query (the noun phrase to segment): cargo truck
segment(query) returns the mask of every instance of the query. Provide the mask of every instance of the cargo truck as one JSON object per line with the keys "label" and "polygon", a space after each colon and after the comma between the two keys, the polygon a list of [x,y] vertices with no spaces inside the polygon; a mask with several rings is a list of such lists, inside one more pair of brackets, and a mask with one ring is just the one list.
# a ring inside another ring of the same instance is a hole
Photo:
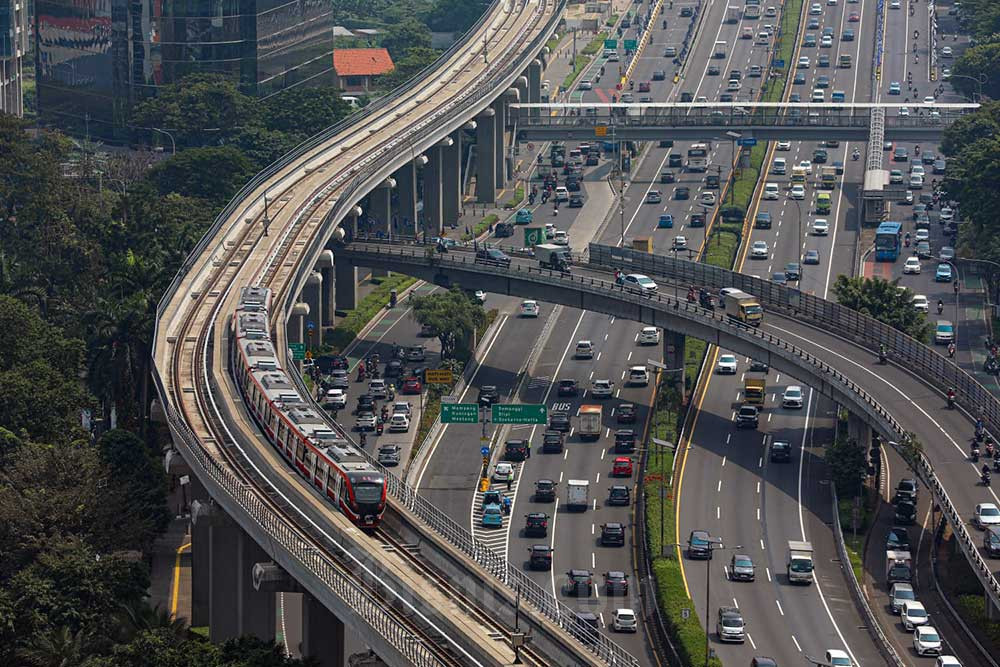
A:
{"label": "cargo truck", "polygon": [[811,543],[803,541],[789,541],[786,568],[789,583],[799,583],[808,584],[812,583],[813,561],[813,550]]}
{"label": "cargo truck", "polygon": [[723,307],[728,317],[750,326],[759,326],[763,316],[763,309],[756,297],[732,288],[722,289]]}
{"label": "cargo truck", "polygon": [[727,56],[727,42],[720,40],[715,42],[713,53],[713,58],[718,59],[725,59]]}
{"label": "cargo truck", "polygon": [[579,426],[578,433],[581,439],[599,439],[602,428],[602,407],[598,405],[582,405],[579,411]]}
{"label": "cargo truck", "polygon": [[759,376],[754,376],[747,374],[744,379],[744,402],[749,404],[763,406],[765,401],[766,383],[766,378]]}
{"label": "cargo truck", "polygon": [[567,481],[567,508],[571,510],[577,510],[582,511],[586,510],[589,504],[589,480],[575,480],[571,479]]}
{"label": "cargo truck", "polygon": [[908,583],[912,581],[911,559],[911,555],[909,551],[892,550],[886,550],[886,572],[887,586],[891,587],[893,583],[901,582]]}
{"label": "cargo truck", "polygon": [[726,18],[726,22],[732,24],[738,23],[740,19],[741,12],[739,7],[734,5],[730,5],[727,7]]}
{"label": "cargo truck", "polygon": [[835,166],[823,166],[821,169],[821,177],[820,188],[831,190],[836,188],[837,175]]}
{"label": "cargo truck", "polygon": [[759,19],[761,11],[759,5],[747,5],[744,10],[744,18],[753,20],[754,19]]}
{"label": "cargo truck", "polygon": [[534,247],[535,256],[538,260],[540,266],[544,268],[568,270],[568,266],[570,262],[570,252],[568,247],[552,244],[539,244]]}

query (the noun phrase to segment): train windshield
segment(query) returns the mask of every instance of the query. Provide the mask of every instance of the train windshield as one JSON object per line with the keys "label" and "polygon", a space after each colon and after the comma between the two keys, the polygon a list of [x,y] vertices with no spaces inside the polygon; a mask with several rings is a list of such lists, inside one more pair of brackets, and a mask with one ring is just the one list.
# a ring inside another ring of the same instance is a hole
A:
{"label": "train windshield", "polygon": [[356,502],[360,504],[376,504],[380,502],[382,497],[382,485],[373,483],[356,484],[354,489]]}

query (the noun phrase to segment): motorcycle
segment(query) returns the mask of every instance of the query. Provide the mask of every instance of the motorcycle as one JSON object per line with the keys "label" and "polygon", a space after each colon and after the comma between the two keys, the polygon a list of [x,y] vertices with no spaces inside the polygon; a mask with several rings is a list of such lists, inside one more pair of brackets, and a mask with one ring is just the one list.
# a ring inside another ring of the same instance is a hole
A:
{"label": "motorcycle", "polygon": [[990,459],[994,458],[995,451],[994,450],[994,445],[992,441],[987,441],[985,448],[985,454],[986,458],[990,458]]}
{"label": "motorcycle", "polygon": [[860,152],[856,149],[855,149],[852,154],[852,160],[856,161],[859,160],[860,156]]}
{"label": "motorcycle", "polygon": [[955,398],[953,393],[949,392],[947,396],[947,405],[948,409],[954,409],[955,405]]}
{"label": "motorcycle", "polygon": [[991,486],[991,474],[989,470],[985,470],[981,475],[981,481],[984,486]]}
{"label": "motorcycle", "polygon": [[971,451],[971,455],[970,458],[973,463],[978,463],[980,456],[980,449],[976,446],[974,446]]}
{"label": "motorcycle", "polygon": [[359,365],[358,368],[357,378],[357,382],[361,382],[365,381],[366,375],[365,370],[363,365]]}

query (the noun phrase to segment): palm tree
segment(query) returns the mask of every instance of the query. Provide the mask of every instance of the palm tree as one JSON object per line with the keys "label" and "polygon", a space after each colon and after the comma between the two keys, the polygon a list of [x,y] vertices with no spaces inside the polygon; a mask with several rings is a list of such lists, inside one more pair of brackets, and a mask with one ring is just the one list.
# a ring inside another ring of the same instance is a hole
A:
{"label": "palm tree", "polygon": [[188,627],[186,620],[182,618],[175,618],[168,610],[161,608],[159,604],[151,607],[146,601],[122,604],[119,614],[121,629],[120,643],[126,643],[130,642],[143,632],[158,630],[166,630],[168,634],[179,640],[187,639]]}
{"label": "palm tree", "polygon": [[89,653],[90,643],[92,638],[90,633],[82,629],[75,632],[64,626],[45,633],[37,635],[28,646],[18,650],[18,655],[25,663],[38,667],[76,667],[83,664]]}

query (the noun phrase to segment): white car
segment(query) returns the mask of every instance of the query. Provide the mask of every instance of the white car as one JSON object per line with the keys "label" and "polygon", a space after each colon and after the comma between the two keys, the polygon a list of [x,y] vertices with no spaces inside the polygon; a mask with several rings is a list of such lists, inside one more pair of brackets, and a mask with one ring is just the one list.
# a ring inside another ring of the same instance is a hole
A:
{"label": "white car", "polygon": [[913,644],[915,652],[920,656],[931,655],[939,655],[942,649],[942,643],[941,638],[936,629],[930,626],[921,626],[916,629],[913,636]]}
{"label": "white car", "polygon": [[546,223],[545,228],[545,233],[546,239],[552,239],[557,229],[554,223]]}
{"label": "white car", "polygon": [[634,366],[629,368],[628,381],[632,386],[647,386],[649,381],[649,374],[648,369],[644,366]]}
{"label": "white car", "polygon": [[594,347],[591,340],[581,340],[577,342],[574,353],[574,358],[579,359],[593,359],[594,355]]}
{"label": "white car", "polygon": [[595,398],[609,398],[613,395],[614,389],[614,383],[607,379],[596,379],[598,380],[593,380],[591,388],[591,396]]}
{"label": "white car", "polygon": [[805,190],[804,186],[800,184],[797,184],[792,186],[790,193],[790,196],[792,199],[803,200],[805,199]]}
{"label": "white car", "polygon": [[701,204],[708,206],[715,206],[717,199],[715,192],[711,191],[706,191],[702,193],[700,198]]}
{"label": "white car", "polygon": [[905,274],[921,274],[921,264],[919,258],[915,256],[910,256],[904,261],[903,272]]}
{"label": "white car", "polygon": [[910,168],[910,174],[917,174],[922,176],[926,176],[926,172],[923,165],[914,163]]}
{"label": "white car", "polygon": [[657,284],[647,276],[640,274],[627,274],[623,279],[624,286],[642,291],[644,293],[655,293],[658,289]]}
{"label": "white car", "polygon": [[750,251],[750,257],[754,259],[767,259],[769,255],[769,249],[766,241],[755,241],[752,245]]}
{"label": "white car", "polygon": [[822,9],[820,3],[812,3],[810,7],[809,14],[812,15],[818,15],[822,14]]}
{"label": "white car", "polygon": [[901,7],[901,1],[899,0],[891,0],[890,4],[889,5],[890,9],[900,9]]}
{"label": "white car", "polygon": [[522,317],[532,317],[537,318],[539,315],[539,306],[537,302],[533,300],[525,300],[520,304],[519,311],[519,315]]}
{"label": "white car", "polygon": [[825,664],[834,667],[852,667],[853,663],[845,651],[837,649],[828,649],[825,653]]}
{"label": "white car", "polygon": [[794,408],[798,409],[803,407],[803,392],[801,387],[796,385],[791,385],[786,388],[782,396],[782,407],[787,408]]}
{"label": "white car", "polygon": [[682,235],[679,235],[674,237],[672,244],[672,247],[676,249],[687,249],[687,241],[686,237]]}
{"label": "white car", "polygon": [[948,222],[954,219],[954,210],[950,207],[941,207],[940,214],[940,220],[944,222]]}
{"label": "white car", "polygon": [[397,401],[392,404],[392,409],[391,407],[392,414],[402,414],[408,417],[412,417],[412,406],[409,402],[403,401]]}
{"label": "white car", "polygon": [[915,309],[922,312],[927,313],[929,312],[929,305],[928,298],[924,295],[915,295],[911,301]]}
{"label": "white car", "polygon": [[957,657],[950,655],[945,655],[937,658],[935,662],[935,667],[962,667],[961,663]]}
{"label": "white car", "polygon": [[929,241],[929,229],[924,228],[915,230],[915,241],[919,243],[921,241]]}
{"label": "white car", "polygon": [[933,104],[936,102],[936,98],[933,96],[925,96],[923,99],[923,103],[926,104]]}
{"label": "white car", "polygon": [[929,620],[928,613],[921,602],[914,600],[908,600],[902,605],[901,616],[901,622],[905,630],[913,632],[917,627],[927,624]]}
{"label": "white car", "polygon": [[368,385],[368,393],[376,398],[387,398],[388,394],[386,384],[383,379],[372,379]]}
{"label": "white car", "polygon": [[831,36],[825,34],[821,39],[820,44],[821,48],[831,48],[833,44],[833,40]]}
{"label": "white car", "polygon": [[372,413],[362,413],[357,416],[355,423],[355,429],[359,431],[374,430],[376,429],[376,416]]}
{"label": "white car", "polygon": [[808,69],[810,66],[810,60],[808,56],[800,56],[798,60],[797,67],[799,69]]}
{"label": "white car", "polygon": [[915,190],[923,188],[924,182],[924,176],[917,174],[912,174],[909,179],[909,187]]}
{"label": "white car", "polygon": [[1000,511],[994,503],[981,503],[976,505],[973,523],[979,528],[985,530],[988,526],[1000,525]]}
{"label": "white car", "polygon": [[343,409],[346,407],[347,395],[343,389],[328,389],[323,400],[323,407],[330,409]]}
{"label": "white car", "polygon": [[569,237],[567,232],[560,230],[558,230],[554,233],[552,241],[554,245],[569,246]]}
{"label": "white car", "polygon": [[805,170],[805,173],[811,175],[813,166],[811,160],[801,160],[797,166]]}
{"label": "white car", "polygon": [[630,609],[616,609],[613,614],[613,629],[617,632],[637,632],[637,620],[634,611]]}
{"label": "white car", "polygon": [[776,150],[781,151],[791,151],[791,141],[778,141],[776,146]]}
{"label": "white car", "polygon": [[479,303],[486,303],[486,293],[482,290],[478,290],[473,294]]}
{"label": "white car", "polygon": [[818,236],[826,236],[829,231],[829,225],[827,219],[815,219],[812,226],[813,230],[813,233]]}
{"label": "white car", "polygon": [[389,420],[388,429],[391,432],[406,432],[409,430],[410,422],[409,418],[406,414],[396,413],[391,416]]}
{"label": "white car", "polygon": [[949,46],[944,46],[941,50],[941,57],[949,58],[953,56],[953,49]]}
{"label": "white car", "polygon": [[909,109],[906,107],[900,107],[897,112],[898,116],[903,117],[908,117],[910,114]]}
{"label": "white car", "polygon": [[637,341],[639,345],[655,345],[660,343],[660,330],[655,327],[645,327],[639,331]]}
{"label": "white car", "polygon": [[718,359],[716,367],[716,372],[719,374],[736,374],[738,370],[738,362],[736,356],[731,354],[722,354]]}
{"label": "white car", "polygon": [[775,183],[766,183],[763,192],[763,200],[778,200],[780,195],[779,185]]}
{"label": "white car", "polygon": [[514,472],[513,465],[508,462],[500,462],[496,464],[493,475],[493,480],[502,482],[513,481],[514,477]]}

